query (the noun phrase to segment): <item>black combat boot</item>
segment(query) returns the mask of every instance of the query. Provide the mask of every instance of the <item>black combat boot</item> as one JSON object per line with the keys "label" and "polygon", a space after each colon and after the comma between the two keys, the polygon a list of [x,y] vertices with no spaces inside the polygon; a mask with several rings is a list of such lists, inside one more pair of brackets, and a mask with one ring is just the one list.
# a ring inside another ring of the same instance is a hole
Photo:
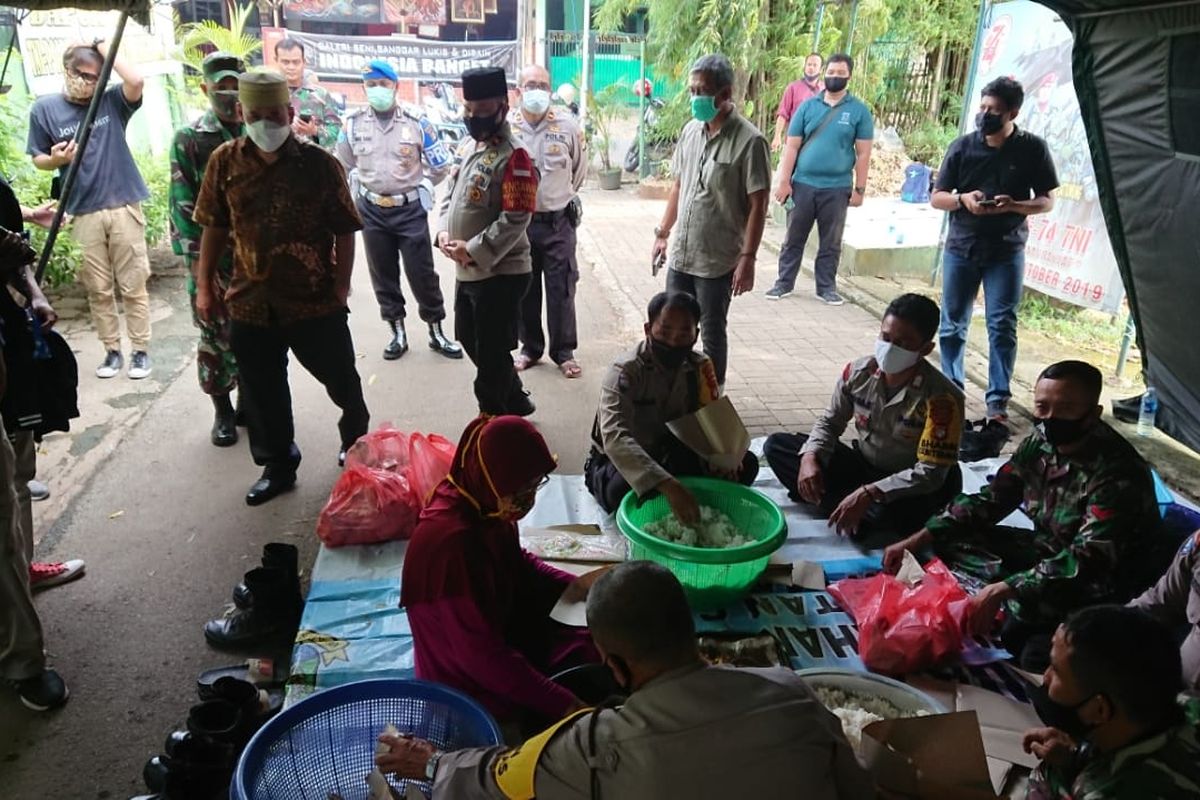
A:
{"label": "black combat boot", "polygon": [[239,650],[292,641],[297,631],[303,607],[296,580],[283,569],[260,567],[247,572],[243,581],[253,598],[252,606],[244,609],[235,608],[226,616],[211,620],[205,626],[205,638],[212,647],[223,650]]}
{"label": "black combat boot", "polygon": [[223,395],[214,395],[212,399],[215,411],[215,418],[211,433],[211,443],[218,447],[229,447],[235,445],[239,438],[236,421],[236,413],[227,393]]}
{"label": "black combat boot", "polygon": [[449,339],[443,332],[441,321],[429,323],[430,349],[450,359],[463,359],[463,348],[457,343]]}
{"label": "black combat boot", "polygon": [[408,350],[409,346],[403,320],[392,320],[387,323],[392,332],[392,338],[384,350],[383,357],[386,360],[396,360],[403,356]]}
{"label": "black combat boot", "polygon": [[[300,596],[300,590],[298,564],[298,549],[293,545],[282,543],[269,543],[263,546],[261,566],[265,567],[282,569],[288,573],[290,582],[294,587],[296,595]],[[244,582],[239,584],[234,588],[232,598],[235,606],[240,609],[249,608],[253,603],[252,594]]]}

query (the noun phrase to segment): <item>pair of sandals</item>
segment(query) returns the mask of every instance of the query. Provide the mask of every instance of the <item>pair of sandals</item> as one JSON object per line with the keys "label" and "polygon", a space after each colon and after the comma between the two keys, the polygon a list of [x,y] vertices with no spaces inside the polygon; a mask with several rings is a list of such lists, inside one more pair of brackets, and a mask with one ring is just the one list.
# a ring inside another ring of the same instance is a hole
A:
{"label": "pair of sandals", "polygon": [[[576,379],[580,378],[582,374],[582,370],[578,362],[573,359],[569,359],[558,365],[558,369],[566,379]],[[525,354],[520,354],[514,358],[514,367],[518,372],[522,372],[540,363],[540,358],[531,358]]]}

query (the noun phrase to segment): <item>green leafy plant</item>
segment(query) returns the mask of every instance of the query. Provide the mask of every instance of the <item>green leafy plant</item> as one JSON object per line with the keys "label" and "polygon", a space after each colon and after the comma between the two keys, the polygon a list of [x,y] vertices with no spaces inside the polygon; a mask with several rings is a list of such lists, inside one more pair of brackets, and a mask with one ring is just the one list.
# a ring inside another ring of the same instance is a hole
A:
{"label": "green leafy plant", "polygon": [[239,5],[229,3],[230,23],[228,28],[210,19],[193,23],[177,24],[177,40],[180,45],[180,59],[187,68],[189,86],[197,92],[203,59],[211,52],[220,51],[229,53],[248,63],[262,48],[261,40],[246,33],[246,28],[254,8],[253,4]]}
{"label": "green leafy plant", "polygon": [[905,150],[910,159],[938,169],[948,147],[958,135],[957,126],[940,124],[926,121],[914,129],[900,133],[905,145]]}
{"label": "green leafy plant", "polygon": [[600,92],[590,94],[588,102],[588,120],[594,131],[593,136],[601,164],[601,172],[613,172],[610,155],[612,127],[614,122],[623,110],[622,95],[628,89],[620,83],[613,83]]}
{"label": "green leafy plant", "polygon": [[146,240],[149,245],[154,246],[165,242],[169,233],[169,212],[170,172],[169,161],[165,155],[158,156],[148,152],[140,152],[134,155],[137,166],[150,193],[149,199],[143,203],[142,207],[146,222]]}

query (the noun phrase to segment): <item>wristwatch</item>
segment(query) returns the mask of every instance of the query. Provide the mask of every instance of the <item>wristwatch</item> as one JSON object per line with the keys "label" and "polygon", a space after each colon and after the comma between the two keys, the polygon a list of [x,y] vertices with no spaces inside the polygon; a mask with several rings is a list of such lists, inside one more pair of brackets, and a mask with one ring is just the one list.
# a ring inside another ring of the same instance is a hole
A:
{"label": "wristwatch", "polygon": [[854,189],[855,193],[862,195],[865,194],[866,186],[855,186]]}
{"label": "wristwatch", "polygon": [[963,207],[962,197],[960,193],[956,191],[952,194],[956,201],[956,210],[961,210],[964,206]]}
{"label": "wristwatch", "polygon": [[437,772],[437,768],[441,759],[444,755],[444,752],[436,749],[427,762],[425,769],[425,776],[426,780],[431,782],[435,779]]}
{"label": "wristwatch", "polygon": [[663,230],[660,226],[655,226],[654,230],[654,234],[657,239],[665,239],[669,238],[669,230]]}

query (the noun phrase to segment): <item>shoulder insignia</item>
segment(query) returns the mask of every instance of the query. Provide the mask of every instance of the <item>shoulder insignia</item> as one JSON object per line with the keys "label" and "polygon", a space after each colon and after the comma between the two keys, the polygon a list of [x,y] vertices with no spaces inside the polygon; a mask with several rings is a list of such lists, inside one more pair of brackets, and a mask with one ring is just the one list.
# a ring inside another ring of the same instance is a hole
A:
{"label": "shoulder insignia", "polygon": [[536,211],[538,178],[531,159],[526,149],[516,148],[508,159],[502,181],[502,210],[508,212],[517,212],[532,213]]}

